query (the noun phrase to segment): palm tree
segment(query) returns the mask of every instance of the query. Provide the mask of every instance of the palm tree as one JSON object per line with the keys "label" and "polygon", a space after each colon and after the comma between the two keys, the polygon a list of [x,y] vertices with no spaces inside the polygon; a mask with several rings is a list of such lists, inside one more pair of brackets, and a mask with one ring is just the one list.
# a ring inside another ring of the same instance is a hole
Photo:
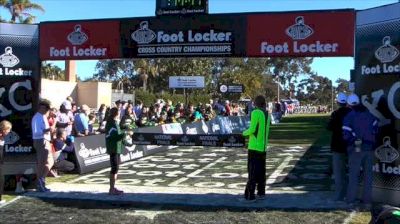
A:
{"label": "palm tree", "polygon": [[34,3],[30,2],[30,0],[0,0],[0,7],[2,7],[9,11],[10,15],[11,13],[11,18],[10,22],[15,24],[18,20],[19,23],[29,24],[33,23],[36,17],[29,11],[33,10],[37,10],[43,12],[45,11],[43,7],[41,5]]}
{"label": "palm tree", "polygon": [[[153,59],[140,59],[136,61],[135,65],[137,68],[137,75],[138,73],[140,79],[143,83],[143,88],[146,92],[148,85],[149,79],[155,80],[154,79],[159,76],[159,60]],[[154,86],[152,86],[151,90],[154,90]]]}
{"label": "palm tree", "polygon": [[51,63],[47,63],[43,62],[41,69],[41,74],[42,78],[64,81],[65,79],[65,71],[58,67],[59,66],[54,65]]}

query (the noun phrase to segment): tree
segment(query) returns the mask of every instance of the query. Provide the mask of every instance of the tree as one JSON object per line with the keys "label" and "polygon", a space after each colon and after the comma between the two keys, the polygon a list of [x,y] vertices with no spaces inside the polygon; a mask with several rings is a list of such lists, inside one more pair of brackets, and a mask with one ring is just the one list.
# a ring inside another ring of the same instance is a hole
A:
{"label": "tree", "polygon": [[59,67],[54,65],[51,63],[47,63],[43,62],[42,64],[41,71],[42,78],[50,79],[55,80],[64,81],[65,79],[65,71],[60,68]]}
{"label": "tree", "polygon": [[271,58],[269,62],[271,70],[270,72],[274,77],[278,76],[280,82],[285,90],[289,91],[289,98],[293,98],[295,90],[297,83],[297,78],[301,75],[311,75],[311,68],[310,66],[314,58]]}
{"label": "tree", "polygon": [[348,93],[350,92],[349,87],[349,81],[346,80],[341,78],[338,78],[336,81],[336,82],[338,85],[336,89],[337,92],[341,92]]}
{"label": "tree", "polygon": [[36,18],[37,17],[30,13],[33,10],[37,10],[43,12],[45,11],[43,7],[41,5],[34,3],[30,2],[30,0],[0,0],[0,7],[6,8],[5,9],[9,12],[11,16],[10,23],[15,23],[17,22],[26,24],[30,24],[34,22]]}
{"label": "tree", "polygon": [[253,98],[259,95],[265,95],[269,100],[273,100],[277,95],[277,84],[274,80],[275,70],[282,79],[283,87],[294,93],[295,85],[293,84],[299,75],[307,75],[310,71],[310,64],[313,59],[289,58],[282,59],[270,58],[161,58],[159,59],[142,59],[112,60],[103,60],[98,62],[96,66],[96,73],[93,79],[101,81],[112,81],[114,87],[122,87],[126,92],[130,89],[138,89],[142,88],[151,93],[178,92],[182,92],[182,90],[170,90],[168,86],[169,76],[194,76],[199,75],[205,77],[206,87],[204,90],[189,90],[194,95],[200,95],[209,94],[210,97],[218,92],[217,88],[217,84],[242,84],[245,88],[245,92],[241,95],[223,95],[224,98],[237,99],[240,97],[249,97]]}
{"label": "tree", "polygon": [[332,81],[326,77],[320,76],[316,74],[312,74],[307,78],[301,80],[298,86],[297,93],[297,98],[302,102],[307,104],[320,105],[330,105],[332,97]]}

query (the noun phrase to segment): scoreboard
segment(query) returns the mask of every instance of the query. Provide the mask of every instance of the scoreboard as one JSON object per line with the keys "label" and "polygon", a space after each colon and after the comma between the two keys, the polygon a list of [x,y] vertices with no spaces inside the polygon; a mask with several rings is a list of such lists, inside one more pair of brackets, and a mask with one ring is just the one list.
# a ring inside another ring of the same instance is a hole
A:
{"label": "scoreboard", "polygon": [[156,14],[159,15],[166,15],[187,14],[204,14],[208,13],[208,0],[157,0],[156,9]]}

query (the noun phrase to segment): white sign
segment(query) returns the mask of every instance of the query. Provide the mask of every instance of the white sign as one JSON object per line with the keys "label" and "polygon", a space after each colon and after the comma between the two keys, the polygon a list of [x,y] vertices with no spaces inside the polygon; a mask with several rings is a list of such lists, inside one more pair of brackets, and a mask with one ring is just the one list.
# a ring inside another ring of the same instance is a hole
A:
{"label": "white sign", "polygon": [[173,76],[169,77],[169,88],[205,88],[205,81],[204,76]]}

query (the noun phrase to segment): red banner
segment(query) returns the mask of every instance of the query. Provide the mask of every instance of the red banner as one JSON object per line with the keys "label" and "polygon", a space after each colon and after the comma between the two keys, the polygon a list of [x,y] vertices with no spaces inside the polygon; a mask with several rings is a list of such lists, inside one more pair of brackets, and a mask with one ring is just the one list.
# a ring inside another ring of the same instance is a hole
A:
{"label": "red banner", "polygon": [[304,12],[248,15],[247,42],[247,56],[252,57],[277,57],[296,56],[300,57],[323,56],[354,56],[354,50],[355,12],[353,10],[326,12]]}
{"label": "red banner", "polygon": [[40,56],[41,60],[81,59],[102,59],[119,58],[121,57],[120,46],[120,21],[78,21],[76,22],[72,22],[40,23]]}

